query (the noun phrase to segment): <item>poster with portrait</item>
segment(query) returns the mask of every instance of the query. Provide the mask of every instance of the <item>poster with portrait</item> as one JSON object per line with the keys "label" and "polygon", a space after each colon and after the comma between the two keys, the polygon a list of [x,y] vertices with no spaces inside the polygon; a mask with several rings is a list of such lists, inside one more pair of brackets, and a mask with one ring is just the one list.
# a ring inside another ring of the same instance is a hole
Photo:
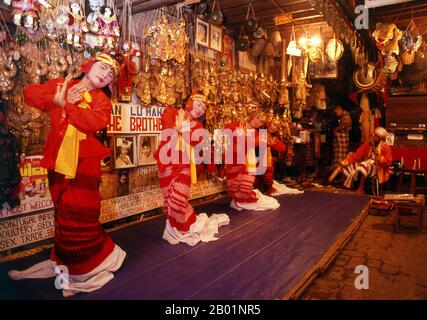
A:
{"label": "poster with portrait", "polygon": [[209,23],[198,18],[196,20],[196,38],[195,40],[196,44],[209,48],[210,25]]}
{"label": "poster with portrait", "polygon": [[135,167],[137,162],[136,155],[136,136],[115,136],[114,161],[114,167],[117,169]]}
{"label": "poster with portrait", "polygon": [[222,52],[223,50],[223,31],[222,27],[218,26],[210,25],[210,48],[216,51]]}
{"label": "poster with portrait", "polygon": [[142,135],[138,135],[138,149],[137,147],[138,153],[137,151],[138,157],[138,165],[149,165],[156,164],[156,161],[154,157],[154,154],[157,149],[158,145],[158,141],[159,135],[157,134],[140,134]]}

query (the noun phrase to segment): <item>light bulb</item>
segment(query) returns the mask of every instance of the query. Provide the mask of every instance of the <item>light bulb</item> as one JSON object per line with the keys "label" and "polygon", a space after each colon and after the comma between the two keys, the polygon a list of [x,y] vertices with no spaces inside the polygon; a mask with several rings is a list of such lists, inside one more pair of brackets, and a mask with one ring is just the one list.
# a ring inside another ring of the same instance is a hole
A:
{"label": "light bulb", "polygon": [[313,36],[310,41],[312,46],[316,46],[316,47],[320,45],[320,38],[317,36]]}
{"label": "light bulb", "polygon": [[299,41],[300,45],[305,47],[307,43],[307,38],[306,37],[302,37]]}

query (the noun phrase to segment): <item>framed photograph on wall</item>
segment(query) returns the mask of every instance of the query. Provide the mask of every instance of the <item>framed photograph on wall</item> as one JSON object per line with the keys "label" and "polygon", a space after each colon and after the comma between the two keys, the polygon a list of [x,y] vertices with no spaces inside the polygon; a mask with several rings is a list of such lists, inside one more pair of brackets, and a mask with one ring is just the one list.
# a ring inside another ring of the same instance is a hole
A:
{"label": "framed photograph on wall", "polygon": [[136,136],[115,136],[114,153],[114,167],[117,169],[135,167],[137,162],[136,155]]}
{"label": "framed photograph on wall", "polygon": [[196,20],[196,38],[195,40],[196,44],[209,48],[210,23],[209,25],[209,23],[198,18]]}
{"label": "framed photograph on wall", "polygon": [[319,62],[317,63],[313,63],[310,71],[313,79],[338,79],[339,75],[338,64],[334,61],[327,61],[324,63]]}
{"label": "framed photograph on wall", "polygon": [[210,28],[210,48],[216,51],[222,52],[223,50],[223,31],[222,27],[211,25]]}
{"label": "framed photograph on wall", "polygon": [[137,147],[138,153],[137,151],[138,157],[138,165],[147,165],[156,164],[156,161],[154,157],[154,154],[157,149],[159,136],[158,134],[142,134],[138,135],[138,149]]}

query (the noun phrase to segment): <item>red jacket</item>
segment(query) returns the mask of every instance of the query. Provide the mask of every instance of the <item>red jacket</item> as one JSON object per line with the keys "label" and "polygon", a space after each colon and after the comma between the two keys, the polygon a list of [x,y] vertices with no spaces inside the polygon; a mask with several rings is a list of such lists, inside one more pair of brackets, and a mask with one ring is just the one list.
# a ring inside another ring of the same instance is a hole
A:
{"label": "red jacket", "polygon": [[[101,89],[96,89],[89,91],[92,98],[89,109],[85,109],[81,108],[76,105],[66,102],[64,108],[66,115],[65,119],[61,122],[61,108],[53,103],[53,99],[55,94],[58,82],[64,82],[63,78],[49,80],[43,84],[35,84],[27,86],[24,90],[24,102],[30,106],[43,110],[50,109],[50,131],[48,135],[44,149],[44,157],[41,161],[42,166],[49,169],[54,169],[57,155],[67,128],[68,124],[72,124],[80,131],[87,134],[87,139],[80,141],[79,152],[79,158],[85,158],[98,157],[101,159],[107,157],[110,153],[109,149],[102,145],[95,137],[95,132],[106,127],[110,120],[112,105],[110,100]],[[71,80],[69,87],[71,87],[79,82],[79,80]]]}
{"label": "red jacket", "polygon": [[[390,177],[390,167],[392,163],[393,158],[392,157],[392,153],[391,146],[385,143],[386,142],[381,142],[379,146],[378,145],[379,150],[379,154],[375,157],[376,162],[378,178],[380,184],[385,183]],[[359,161],[363,161],[368,160],[370,156],[372,151],[372,147],[368,140],[359,147],[355,153],[349,155],[347,159],[350,164]]]}

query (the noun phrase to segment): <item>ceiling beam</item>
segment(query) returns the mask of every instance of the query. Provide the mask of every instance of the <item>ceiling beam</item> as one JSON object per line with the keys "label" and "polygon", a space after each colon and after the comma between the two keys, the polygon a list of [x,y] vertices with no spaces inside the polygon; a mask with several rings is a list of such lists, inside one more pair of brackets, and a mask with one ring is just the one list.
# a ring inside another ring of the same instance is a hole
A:
{"label": "ceiling beam", "polygon": [[137,0],[133,2],[133,14],[138,13],[150,11],[156,9],[163,7],[174,5],[178,3],[185,1],[183,0],[155,0],[145,1],[141,4],[141,0]]}
{"label": "ceiling beam", "polygon": [[285,13],[285,11],[276,0],[270,0],[271,3],[275,6],[276,6],[276,7],[281,13]]}
{"label": "ceiling beam", "polygon": [[[310,18],[317,17],[321,16],[316,10],[312,9],[293,14],[292,15],[293,20],[298,20],[302,18]],[[258,17],[263,21],[270,18],[273,18],[279,14],[276,9],[269,9],[259,13]],[[235,16],[231,17],[226,17],[226,23],[229,24],[235,24],[242,23],[246,20],[246,16]]]}
{"label": "ceiling beam", "polygon": [[[284,11],[290,13],[296,13],[314,9],[306,2],[292,5],[282,6]],[[246,18],[247,7],[241,6],[240,10],[236,9],[223,9],[222,11],[225,17],[229,18],[237,16],[241,17],[243,14]],[[266,10],[270,11],[275,9],[272,9],[268,2],[264,1],[254,6],[255,14],[257,16],[262,16]]]}

